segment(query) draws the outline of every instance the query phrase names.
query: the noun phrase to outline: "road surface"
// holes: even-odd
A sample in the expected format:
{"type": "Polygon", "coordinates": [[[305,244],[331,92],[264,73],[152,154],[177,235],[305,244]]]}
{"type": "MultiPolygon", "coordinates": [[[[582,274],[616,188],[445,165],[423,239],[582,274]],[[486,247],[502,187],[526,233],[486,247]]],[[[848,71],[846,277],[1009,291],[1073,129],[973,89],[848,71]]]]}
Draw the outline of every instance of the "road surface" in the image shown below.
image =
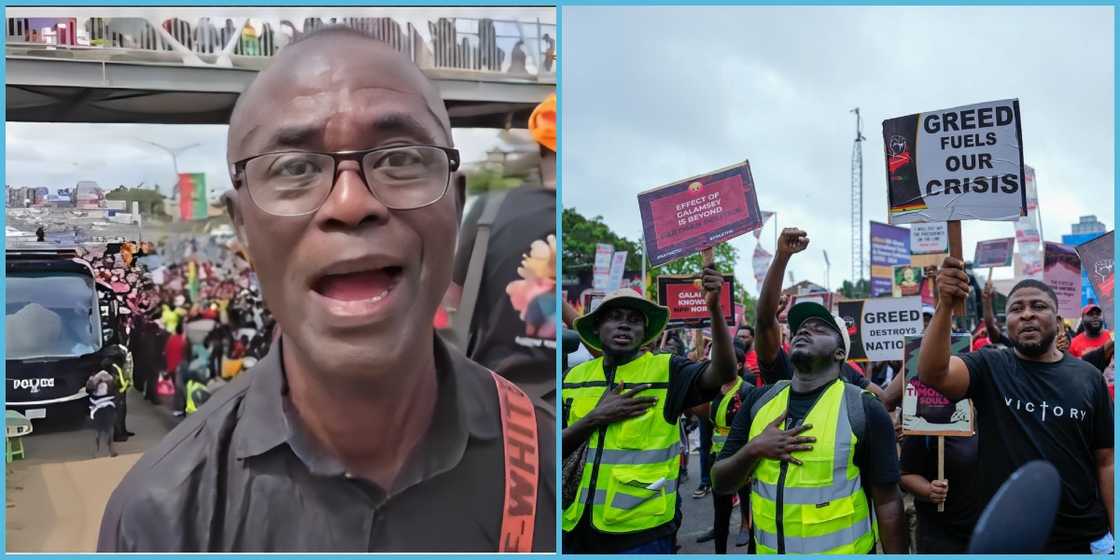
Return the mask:
{"type": "MultiPolygon", "coordinates": [[[[698,429],[691,432],[690,451],[688,466],[688,480],[682,480],[679,486],[683,512],[682,525],[678,533],[678,543],[680,547],[679,554],[715,554],[714,544],[711,540],[704,543],[696,543],[696,538],[705,533],[713,526],[714,516],[713,501],[710,493],[705,497],[697,499],[692,496],[700,481],[700,463],[697,451],[698,445],[698,429]]],[[[728,554],[746,554],[747,547],[736,547],[735,543],[740,522],[739,508],[737,506],[733,511],[729,529],[728,554]]]]}
{"type": "Polygon", "coordinates": [[[95,444],[94,432],[81,422],[41,424],[36,421],[35,431],[24,439],[26,459],[7,464],[6,489],[6,539],[8,552],[95,552],[101,517],[111,492],[145,450],[154,446],[178,422],[165,408],[145,402],[137,392],[129,391],[127,428],[137,434],[126,442],[116,444],[118,456],[110,459],[103,449],[99,458],[92,458],[95,444]]]}

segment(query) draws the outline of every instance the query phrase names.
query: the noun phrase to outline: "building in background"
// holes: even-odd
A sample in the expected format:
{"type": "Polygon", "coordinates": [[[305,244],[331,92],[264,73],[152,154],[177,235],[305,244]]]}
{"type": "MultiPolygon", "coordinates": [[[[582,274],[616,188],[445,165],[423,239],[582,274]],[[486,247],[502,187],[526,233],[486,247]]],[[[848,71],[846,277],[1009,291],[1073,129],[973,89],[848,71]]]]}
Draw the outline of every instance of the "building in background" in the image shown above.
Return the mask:
{"type": "MultiPolygon", "coordinates": [[[[1061,239],[1063,244],[1075,247],[1098,237],[1106,232],[1106,225],[1099,221],[1095,215],[1081,216],[1078,223],[1071,224],[1071,234],[1063,235],[1061,239]]],[[[1097,302],[1097,298],[1093,290],[1086,271],[1082,267],[1081,276],[1082,280],[1081,297],[1081,306],[1088,304],[1090,300],[1097,302]]]]}

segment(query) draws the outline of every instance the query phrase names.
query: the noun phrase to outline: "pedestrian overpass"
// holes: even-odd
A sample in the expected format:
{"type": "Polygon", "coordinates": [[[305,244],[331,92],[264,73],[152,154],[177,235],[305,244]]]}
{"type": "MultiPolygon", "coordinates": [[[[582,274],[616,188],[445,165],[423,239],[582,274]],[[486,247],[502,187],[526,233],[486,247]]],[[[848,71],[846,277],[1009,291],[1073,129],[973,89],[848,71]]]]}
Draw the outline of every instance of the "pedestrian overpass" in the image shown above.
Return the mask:
{"type": "MultiPolygon", "coordinates": [[[[347,8],[354,17],[305,17],[299,26],[288,19],[196,17],[199,9],[181,8],[184,16],[99,17],[95,9],[74,8],[72,17],[8,17],[6,52],[7,121],[180,124],[226,124],[237,96],[280,49],[302,35],[326,25],[347,25],[382,40],[412,59],[439,88],[446,102],[453,127],[523,128],[534,106],[555,90],[556,24],[529,21],[444,17],[422,21],[403,21],[388,15],[393,9],[347,8]]],[[[9,8],[8,15],[34,16],[36,8],[9,8]]],[[[284,12],[283,8],[260,8],[264,11],[284,12]]]]}

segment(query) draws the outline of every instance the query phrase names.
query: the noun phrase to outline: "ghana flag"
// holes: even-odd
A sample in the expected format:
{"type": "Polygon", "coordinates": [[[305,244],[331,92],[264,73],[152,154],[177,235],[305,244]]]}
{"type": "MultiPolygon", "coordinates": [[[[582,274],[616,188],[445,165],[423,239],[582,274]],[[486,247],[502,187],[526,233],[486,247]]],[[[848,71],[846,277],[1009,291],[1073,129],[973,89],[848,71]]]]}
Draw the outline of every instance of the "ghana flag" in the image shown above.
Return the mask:
{"type": "Polygon", "coordinates": [[[180,219],[184,220],[203,219],[208,216],[207,203],[207,193],[205,177],[205,173],[179,173],[179,191],[180,219]]]}

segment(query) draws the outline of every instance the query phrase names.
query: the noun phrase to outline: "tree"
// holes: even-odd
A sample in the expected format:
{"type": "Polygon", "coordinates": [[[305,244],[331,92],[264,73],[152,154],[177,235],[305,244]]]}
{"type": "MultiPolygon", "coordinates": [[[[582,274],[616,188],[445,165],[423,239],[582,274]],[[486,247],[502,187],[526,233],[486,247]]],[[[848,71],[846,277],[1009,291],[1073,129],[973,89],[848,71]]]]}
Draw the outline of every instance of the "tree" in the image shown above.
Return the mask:
{"type": "MultiPolygon", "coordinates": [[[[648,289],[652,299],[656,298],[657,294],[656,277],[666,275],[692,275],[699,276],[702,269],[702,256],[698,253],[671,262],[661,266],[650,269],[650,285],[648,289]]],[[[716,246],[714,253],[716,267],[723,273],[728,274],[733,271],[738,259],[738,250],[727,243],[722,243],[716,246]]],[[[741,298],[746,291],[739,282],[736,286],[736,294],[732,294],[735,300],[741,302],[741,298]]]]}
{"type": "Polygon", "coordinates": [[[158,192],[145,189],[132,189],[119,187],[111,191],[104,196],[108,200],[122,200],[127,202],[130,207],[133,201],[139,203],[141,215],[147,217],[164,215],[164,204],[163,197],[158,192]]]}
{"type": "Polygon", "coordinates": [[[847,280],[843,281],[840,291],[846,299],[864,299],[870,297],[870,285],[868,280],[864,279],[860,279],[854,284],[847,280]]]}
{"type": "Polygon", "coordinates": [[[637,270],[641,268],[642,249],[639,244],[616,234],[604,223],[601,216],[586,218],[573,208],[564,208],[562,215],[563,251],[563,272],[565,276],[574,276],[583,271],[593,269],[597,243],[607,243],[613,245],[616,251],[624,250],[628,252],[626,268],[630,270],[637,270]]]}
{"type": "Polygon", "coordinates": [[[470,194],[479,194],[494,191],[515,188],[521,185],[522,181],[521,179],[509,177],[504,177],[500,171],[492,168],[482,168],[467,174],[467,192],[470,194]]]}

